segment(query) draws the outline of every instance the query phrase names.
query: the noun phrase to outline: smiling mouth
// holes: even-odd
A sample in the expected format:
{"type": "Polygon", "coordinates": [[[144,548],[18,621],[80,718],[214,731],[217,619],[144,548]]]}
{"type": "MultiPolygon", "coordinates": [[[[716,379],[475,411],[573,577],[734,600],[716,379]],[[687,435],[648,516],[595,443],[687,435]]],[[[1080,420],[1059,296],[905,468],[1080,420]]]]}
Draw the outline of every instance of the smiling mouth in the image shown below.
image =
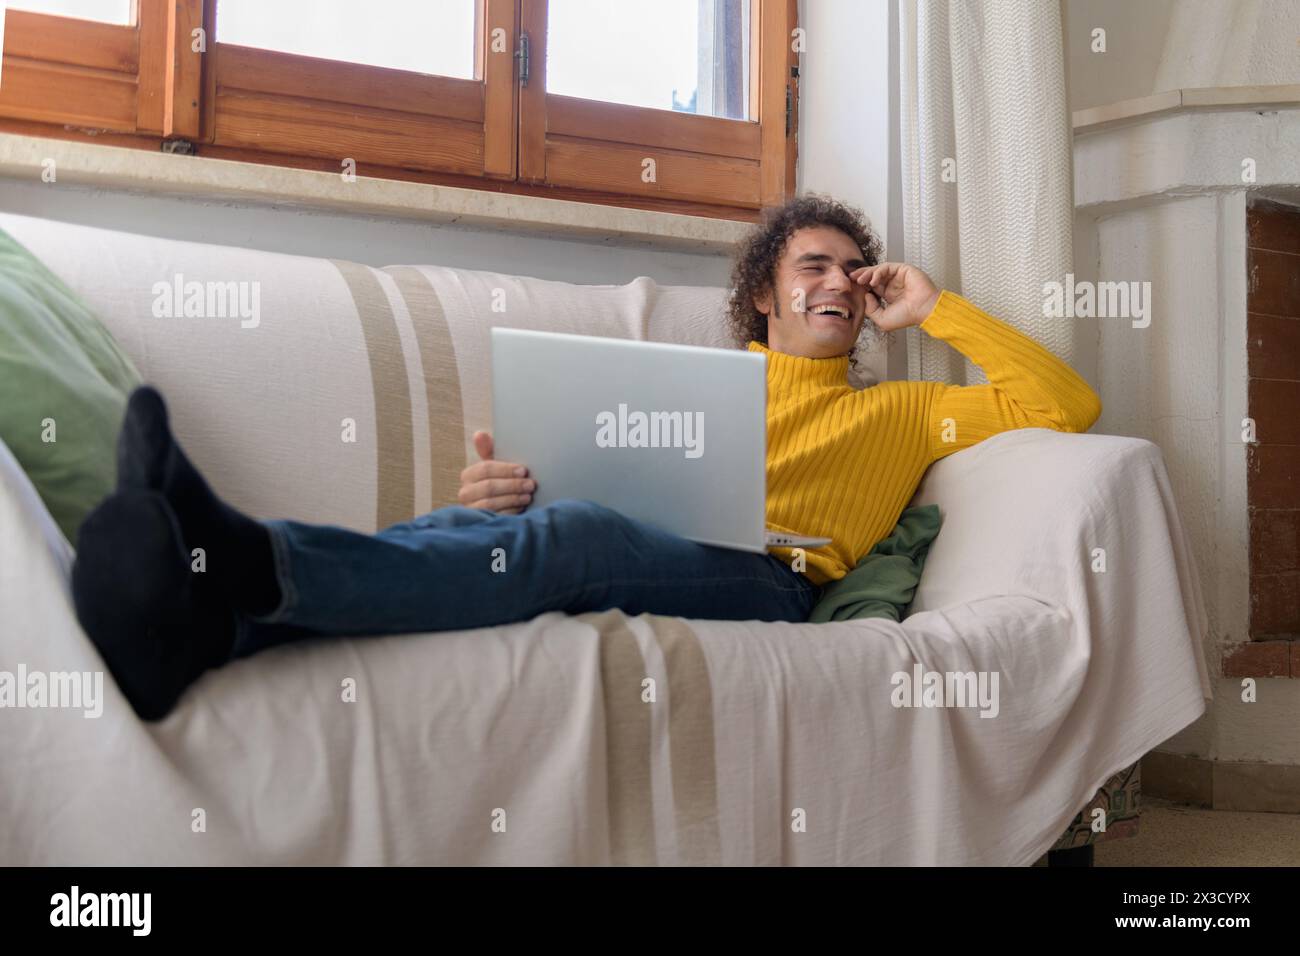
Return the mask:
{"type": "Polygon", "coordinates": [[[844,306],[828,304],[824,304],[812,307],[809,311],[818,315],[835,315],[849,321],[852,317],[848,308],[844,306]]]}

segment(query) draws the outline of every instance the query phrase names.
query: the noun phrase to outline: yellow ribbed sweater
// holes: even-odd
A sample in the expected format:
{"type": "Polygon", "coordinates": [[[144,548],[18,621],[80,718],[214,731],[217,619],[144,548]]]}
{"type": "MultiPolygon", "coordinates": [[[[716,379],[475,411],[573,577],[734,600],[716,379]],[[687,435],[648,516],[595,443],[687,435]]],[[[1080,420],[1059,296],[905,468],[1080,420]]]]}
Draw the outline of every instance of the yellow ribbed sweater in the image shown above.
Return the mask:
{"type": "MultiPolygon", "coordinates": [[[[874,545],[892,531],[930,463],[1001,432],[1034,426],[1069,432],[1086,432],[1101,414],[1101,400],[1082,377],[1038,343],[946,289],[919,328],[931,336],[947,342],[985,371],[989,385],[958,386],[926,381],[888,381],[857,391],[848,384],[848,356],[814,359],[776,352],[753,340],[747,348],[767,356],[767,524],[774,530],[833,539],[830,545],[806,551],[806,576],[818,586],[843,577],[874,545]]],[[[792,548],[773,548],[770,553],[789,564],[793,561],[792,548]]]]}

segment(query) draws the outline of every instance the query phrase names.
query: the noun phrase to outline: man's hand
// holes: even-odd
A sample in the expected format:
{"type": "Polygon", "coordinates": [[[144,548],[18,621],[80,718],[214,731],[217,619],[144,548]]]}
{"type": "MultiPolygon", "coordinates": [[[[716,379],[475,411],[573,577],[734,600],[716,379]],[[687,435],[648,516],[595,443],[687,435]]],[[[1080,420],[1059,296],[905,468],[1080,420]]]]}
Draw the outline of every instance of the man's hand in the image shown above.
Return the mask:
{"type": "Polygon", "coordinates": [[[884,332],[919,325],[929,316],[940,296],[940,291],[926,274],[918,268],[907,264],[887,262],[854,270],[850,275],[851,280],[866,287],[866,316],[884,332]]]}
{"type": "Polygon", "coordinates": [[[493,460],[494,444],[491,434],[485,431],[477,431],[473,437],[475,448],[482,461],[472,464],[462,471],[458,499],[463,506],[494,511],[503,514],[517,514],[525,510],[531,501],[536,482],[527,476],[529,470],[523,465],[493,460]]]}

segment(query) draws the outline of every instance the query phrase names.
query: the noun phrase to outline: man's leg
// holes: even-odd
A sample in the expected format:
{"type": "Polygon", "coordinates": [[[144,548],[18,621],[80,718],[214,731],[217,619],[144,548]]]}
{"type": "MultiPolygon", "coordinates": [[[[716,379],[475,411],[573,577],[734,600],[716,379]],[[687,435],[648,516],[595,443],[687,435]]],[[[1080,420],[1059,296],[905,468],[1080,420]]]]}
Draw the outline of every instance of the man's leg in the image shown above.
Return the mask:
{"type": "Polygon", "coordinates": [[[562,500],[515,516],[458,507],[446,508],[370,536],[335,527],[276,521],[265,523],[271,533],[282,602],[272,614],[241,620],[234,656],[243,656],[273,645],[312,635],[382,634],[474,628],[526,620],[548,611],[581,612],[617,608],[628,612],[717,619],[804,621],[816,597],[816,586],[771,556],[700,545],[585,500],[562,500]]]}
{"type": "Polygon", "coordinates": [[[338,528],[254,520],[221,503],[172,437],[162,396],[144,386],[132,394],[119,440],[118,487],[81,525],[71,583],[77,617],[138,714],[149,721],[166,716],[184,689],[206,670],[273,644],[320,634],[372,634],[474,627],[523,620],[547,610],[577,612],[610,608],[683,616],[803,621],[812,605],[814,586],[773,558],[694,544],[586,502],[561,503],[516,517],[452,507],[370,536],[338,528]],[[204,554],[204,571],[193,567],[200,549],[204,554]]]}

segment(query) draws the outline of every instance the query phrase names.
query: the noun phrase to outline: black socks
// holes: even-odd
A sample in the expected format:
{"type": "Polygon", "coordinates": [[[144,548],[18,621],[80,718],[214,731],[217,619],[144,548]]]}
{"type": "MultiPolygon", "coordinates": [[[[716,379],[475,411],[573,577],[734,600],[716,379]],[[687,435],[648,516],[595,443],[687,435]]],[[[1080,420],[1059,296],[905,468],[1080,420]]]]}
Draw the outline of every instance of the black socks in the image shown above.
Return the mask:
{"type": "Polygon", "coordinates": [[[141,387],[131,394],[118,443],[118,488],[87,517],[79,531],[71,585],[78,618],[141,719],[157,720],[168,714],[185,688],[204,671],[229,661],[235,634],[235,610],[255,615],[271,612],[280,601],[269,534],[265,527],[221,502],[185,456],[171,434],[162,397],[152,388],[141,387]]]}
{"type": "Polygon", "coordinates": [[[205,571],[196,572],[235,608],[255,616],[272,612],[280,601],[269,534],[264,526],[221,502],[183,452],[171,432],[164,400],[155,389],[144,385],[131,395],[118,444],[118,490],[159,491],[175,514],[190,562],[202,560],[205,571]],[[193,555],[194,548],[203,550],[200,556],[193,555]]]}

